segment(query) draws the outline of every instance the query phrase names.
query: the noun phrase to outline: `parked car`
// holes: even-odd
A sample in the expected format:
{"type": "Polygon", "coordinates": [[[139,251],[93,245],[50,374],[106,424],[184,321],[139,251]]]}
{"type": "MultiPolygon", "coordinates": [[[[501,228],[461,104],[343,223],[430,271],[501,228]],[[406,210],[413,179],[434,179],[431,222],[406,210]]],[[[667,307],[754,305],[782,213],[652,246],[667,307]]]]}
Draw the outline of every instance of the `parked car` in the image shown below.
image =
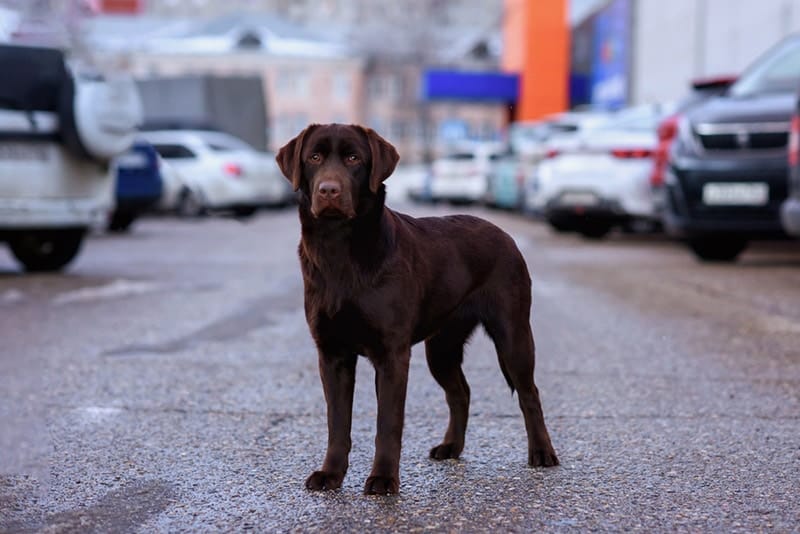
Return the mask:
{"type": "Polygon", "coordinates": [[[536,166],[545,154],[545,145],[549,137],[558,130],[558,124],[552,118],[548,120],[514,122],[509,125],[508,133],[509,151],[494,158],[490,165],[486,203],[492,207],[515,210],[521,210],[524,206],[525,184],[528,176],[534,171],[536,166]]]}
{"type": "Polygon", "coordinates": [[[498,158],[504,150],[503,144],[492,142],[479,142],[475,143],[466,143],[452,150],[432,163],[425,188],[428,201],[448,201],[455,204],[466,204],[484,202],[487,192],[488,182],[492,161],[498,158]]]}
{"type": "Polygon", "coordinates": [[[636,226],[642,223],[651,228],[657,223],[649,179],[653,164],[652,155],[657,145],[656,126],[665,113],[661,106],[644,106],[623,111],[595,128],[577,135],[555,140],[550,144],[546,158],[537,168],[538,193],[535,204],[550,225],[558,231],[576,231],[589,238],[602,238],[618,225],[636,226]]]}
{"type": "Polygon", "coordinates": [[[154,208],[161,199],[164,189],[164,182],[161,171],[163,164],[155,149],[148,142],[136,141],[129,151],[119,156],[114,162],[113,166],[116,176],[116,203],[108,224],[108,230],[119,232],[128,230],[135,219],[145,212],[154,208]]]}
{"type": "Polygon", "coordinates": [[[660,192],[664,185],[664,174],[668,164],[670,148],[676,137],[681,115],[709,98],[723,94],[737,79],[732,76],[717,76],[715,77],[695,79],[691,84],[690,92],[677,103],[674,111],[661,121],[657,129],[658,145],[654,154],[654,162],[650,180],[656,202],[656,209],[660,219],[663,209],[663,204],[664,195],[660,192]]]}
{"type": "Polygon", "coordinates": [[[787,233],[795,237],[800,237],[800,93],[798,93],[795,109],[795,113],[792,118],[790,136],[788,146],[788,163],[790,171],[790,175],[789,192],[787,200],[783,204],[781,212],[783,227],[787,233]]]}
{"type": "Polygon", "coordinates": [[[10,74],[0,86],[0,241],[7,242],[14,256],[29,271],[52,271],[61,269],[77,256],[88,228],[103,224],[114,204],[114,181],[110,168],[110,159],[129,149],[142,115],[141,103],[133,81],[123,76],[106,77],[75,64],[67,64],[63,51],[53,48],[0,45],[0,70],[10,74]]]}
{"type": "Polygon", "coordinates": [[[552,135],[559,130],[563,131],[570,128],[571,123],[567,119],[574,114],[565,113],[552,116],[542,120],[530,121],[517,121],[510,123],[508,131],[508,138],[510,147],[513,152],[521,156],[530,157],[537,159],[544,155],[545,144],[552,135]],[[559,122],[558,118],[563,119],[559,122]]]}
{"type": "Polygon", "coordinates": [[[143,136],[159,154],[180,176],[182,187],[178,194],[177,211],[184,216],[196,216],[208,211],[231,212],[239,216],[250,216],[262,207],[283,205],[288,203],[295,197],[290,185],[282,175],[272,153],[258,151],[243,141],[227,133],[204,130],[159,130],[143,132],[143,136]]]}
{"type": "Polygon", "coordinates": [[[707,261],[734,261],[752,239],[765,239],[785,237],[779,216],[780,206],[787,197],[787,143],[797,88],[800,84],[800,33],[783,40],[754,62],[724,94],[707,100],[681,115],[675,140],[671,147],[665,177],[663,222],[670,234],[683,238],[697,258],[707,261]]]}
{"type": "Polygon", "coordinates": [[[171,164],[158,154],[159,170],[162,181],[162,194],[154,208],[155,212],[166,213],[173,213],[177,211],[182,193],[184,189],[184,181],[179,171],[171,164]]]}
{"type": "Polygon", "coordinates": [[[518,126],[516,134],[511,137],[517,139],[511,143],[520,153],[524,154],[523,161],[528,162],[522,173],[524,178],[523,196],[522,205],[525,212],[538,216],[542,214],[542,205],[539,201],[539,185],[537,176],[538,166],[547,156],[553,143],[568,142],[574,137],[598,127],[610,119],[611,114],[606,112],[584,111],[573,111],[556,114],[546,117],[543,122],[518,126]],[[523,142],[519,140],[523,136],[527,137],[527,141],[523,142]]]}
{"type": "Polygon", "coordinates": [[[530,160],[526,160],[519,154],[510,151],[491,158],[490,168],[488,178],[488,187],[485,199],[486,204],[491,207],[515,210],[521,209],[523,196],[525,172],[532,167],[530,160]]]}

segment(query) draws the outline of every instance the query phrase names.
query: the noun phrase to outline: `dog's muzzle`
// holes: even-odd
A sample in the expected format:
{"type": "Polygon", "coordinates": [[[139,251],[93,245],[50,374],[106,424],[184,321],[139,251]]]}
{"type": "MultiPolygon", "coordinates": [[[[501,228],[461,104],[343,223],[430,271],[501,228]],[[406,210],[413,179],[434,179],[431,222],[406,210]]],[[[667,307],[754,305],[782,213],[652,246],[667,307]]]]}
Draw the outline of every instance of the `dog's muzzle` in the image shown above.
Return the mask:
{"type": "Polygon", "coordinates": [[[319,183],[316,188],[313,195],[311,212],[316,217],[345,218],[353,218],[355,215],[352,205],[343,193],[341,184],[332,180],[327,180],[319,183]]]}

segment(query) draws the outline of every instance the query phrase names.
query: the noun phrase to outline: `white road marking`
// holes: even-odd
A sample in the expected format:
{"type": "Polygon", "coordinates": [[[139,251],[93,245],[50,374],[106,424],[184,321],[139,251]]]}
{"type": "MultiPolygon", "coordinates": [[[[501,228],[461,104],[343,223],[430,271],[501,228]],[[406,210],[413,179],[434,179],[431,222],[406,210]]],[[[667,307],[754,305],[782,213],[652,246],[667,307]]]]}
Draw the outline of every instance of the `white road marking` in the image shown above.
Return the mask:
{"type": "Polygon", "coordinates": [[[134,281],[121,279],[102,286],[87,287],[66,292],[56,296],[52,302],[56,305],[61,305],[79,302],[86,302],[112,299],[155,292],[164,288],[160,285],[152,282],[140,281],[134,281]]]}

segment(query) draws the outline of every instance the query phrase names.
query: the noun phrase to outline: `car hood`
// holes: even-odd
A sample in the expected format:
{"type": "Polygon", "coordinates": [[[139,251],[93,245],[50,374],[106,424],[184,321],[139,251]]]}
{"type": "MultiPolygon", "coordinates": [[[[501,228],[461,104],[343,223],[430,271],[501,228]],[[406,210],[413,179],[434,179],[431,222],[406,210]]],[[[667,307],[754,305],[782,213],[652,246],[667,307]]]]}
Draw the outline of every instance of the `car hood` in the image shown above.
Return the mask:
{"type": "Polygon", "coordinates": [[[764,122],[788,122],[792,116],[796,103],[796,95],[792,93],[774,93],[747,97],[715,97],[691,110],[687,115],[692,123],[741,123],[764,122]]]}

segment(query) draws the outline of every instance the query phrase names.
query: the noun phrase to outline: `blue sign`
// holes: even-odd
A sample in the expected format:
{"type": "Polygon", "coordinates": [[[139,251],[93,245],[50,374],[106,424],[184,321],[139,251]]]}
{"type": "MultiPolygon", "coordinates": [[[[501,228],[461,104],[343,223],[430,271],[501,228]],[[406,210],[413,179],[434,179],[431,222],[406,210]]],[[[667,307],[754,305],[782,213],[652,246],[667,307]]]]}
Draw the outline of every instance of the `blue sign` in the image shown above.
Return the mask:
{"type": "Polygon", "coordinates": [[[605,109],[617,109],[625,106],[628,102],[631,26],[631,0],[615,0],[596,16],[594,37],[594,53],[591,89],[591,102],[594,107],[605,109]]]}
{"type": "Polygon", "coordinates": [[[453,100],[499,102],[517,102],[519,93],[519,75],[487,72],[475,72],[436,70],[429,70],[424,73],[422,89],[422,99],[427,100],[453,100]]]}

